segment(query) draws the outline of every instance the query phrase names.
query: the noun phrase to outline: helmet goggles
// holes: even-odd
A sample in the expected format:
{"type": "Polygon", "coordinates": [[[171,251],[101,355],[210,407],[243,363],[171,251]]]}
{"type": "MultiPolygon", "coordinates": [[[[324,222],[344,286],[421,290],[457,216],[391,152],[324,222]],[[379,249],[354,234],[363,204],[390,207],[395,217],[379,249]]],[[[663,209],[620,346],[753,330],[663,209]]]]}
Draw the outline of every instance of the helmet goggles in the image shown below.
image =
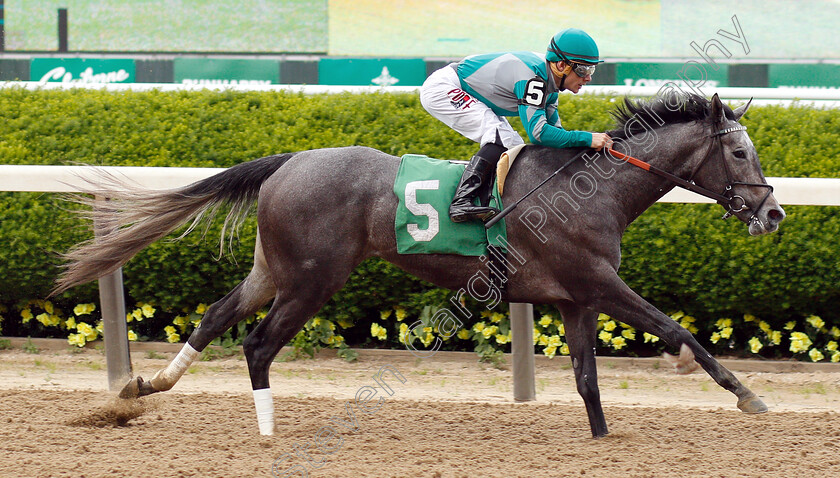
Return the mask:
{"type": "Polygon", "coordinates": [[[595,72],[597,65],[595,64],[589,64],[579,63],[571,61],[557,45],[553,38],[552,38],[550,46],[551,50],[561,58],[566,64],[570,66],[577,75],[582,78],[593,75],[595,72]]]}

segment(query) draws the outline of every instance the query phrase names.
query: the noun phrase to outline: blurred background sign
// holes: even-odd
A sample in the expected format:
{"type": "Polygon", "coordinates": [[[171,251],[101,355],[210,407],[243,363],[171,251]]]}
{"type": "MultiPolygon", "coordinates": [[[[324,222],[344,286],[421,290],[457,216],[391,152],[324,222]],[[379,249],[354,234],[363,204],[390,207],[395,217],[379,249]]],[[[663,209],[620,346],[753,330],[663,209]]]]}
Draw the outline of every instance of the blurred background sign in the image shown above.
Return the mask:
{"type": "Polygon", "coordinates": [[[98,83],[133,83],[135,79],[135,62],[131,59],[91,59],[69,58],[35,58],[31,60],[30,71],[31,80],[45,82],[98,83]]]}
{"type": "Polygon", "coordinates": [[[222,59],[200,58],[175,58],[173,63],[174,73],[174,82],[179,83],[184,83],[216,85],[232,84],[230,85],[245,84],[257,85],[262,84],[278,84],[280,80],[280,70],[277,61],[254,59],[222,59]]]}

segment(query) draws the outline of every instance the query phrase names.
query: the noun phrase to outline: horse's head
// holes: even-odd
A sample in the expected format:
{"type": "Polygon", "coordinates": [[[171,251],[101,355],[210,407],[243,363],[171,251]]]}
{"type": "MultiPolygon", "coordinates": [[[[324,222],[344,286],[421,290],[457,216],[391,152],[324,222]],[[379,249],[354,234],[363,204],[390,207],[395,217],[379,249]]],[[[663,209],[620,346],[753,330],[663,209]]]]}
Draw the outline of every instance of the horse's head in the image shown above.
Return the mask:
{"type": "Polygon", "coordinates": [[[711,123],[708,130],[710,145],[702,161],[693,178],[697,184],[713,191],[721,191],[728,201],[718,201],[727,211],[726,217],[733,215],[747,224],[751,235],[758,235],[775,231],[780,223],[785,217],[785,213],[773,195],[773,188],[767,184],[759,161],[758,154],[746,130],[739,122],[749,107],[750,102],[733,110],[722,103],[716,93],[711,100],[711,123]]]}

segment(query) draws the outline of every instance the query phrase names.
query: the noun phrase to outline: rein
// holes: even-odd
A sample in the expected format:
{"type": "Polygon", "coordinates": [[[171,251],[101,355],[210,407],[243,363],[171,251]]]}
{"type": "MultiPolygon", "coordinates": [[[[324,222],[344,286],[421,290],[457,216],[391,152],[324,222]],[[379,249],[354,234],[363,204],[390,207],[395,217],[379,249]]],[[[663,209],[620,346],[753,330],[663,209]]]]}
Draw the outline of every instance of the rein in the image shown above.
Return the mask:
{"type": "MultiPolygon", "coordinates": [[[[720,130],[709,135],[713,140],[710,144],[703,159],[687,180],[656,167],[646,162],[610,148],[606,148],[607,152],[614,157],[668,180],[680,187],[709,198],[723,205],[728,210],[721,219],[727,219],[735,213],[750,209],[741,195],[734,194],[733,186],[751,186],[768,188],[767,192],[747,222],[759,221],[756,215],[773,191],[773,187],[767,184],[733,181],[729,167],[723,155],[723,147],[721,137],[726,134],[746,130],[745,126],[739,124],[734,126],[720,130]],[[721,159],[727,179],[727,184],[722,194],[710,190],[694,183],[693,178],[708,161],[716,144],[720,145],[721,159]]],[[[484,224],[487,229],[491,227],[514,209],[525,199],[589,150],[584,150],[572,158],[521,198],[514,203],[487,219],[484,224]]]]}
{"type": "Polygon", "coordinates": [[[721,137],[726,134],[746,130],[746,126],[738,125],[720,130],[710,135],[713,140],[710,144],[703,159],[687,180],[655,167],[644,161],[608,148],[607,150],[612,156],[672,182],[677,186],[709,198],[725,206],[728,210],[721,219],[726,219],[736,213],[749,209],[742,196],[734,194],[733,186],[743,186],[766,187],[768,191],[749,220],[751,222],[757,219],[755,215],[773,191],[773,187],[767,184],[733,181],[729,167],[723,155],[723,149],[721,137]],[[727,184],[722,194],[710,190],[694,183],[693,178],[706,163],[712,154],[715,144],[720,145],[721,159],[727,179],[727,184]]]}

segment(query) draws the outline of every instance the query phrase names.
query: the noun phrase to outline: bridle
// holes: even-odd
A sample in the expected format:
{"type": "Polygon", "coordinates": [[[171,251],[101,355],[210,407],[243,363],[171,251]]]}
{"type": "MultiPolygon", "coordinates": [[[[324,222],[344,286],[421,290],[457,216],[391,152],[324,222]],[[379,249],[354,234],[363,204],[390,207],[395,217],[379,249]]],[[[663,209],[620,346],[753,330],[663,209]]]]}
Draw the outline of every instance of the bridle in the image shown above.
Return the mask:
{"type": "MultiPolygon", "coordinates": [[[[767,184],[742,182],[733,180],[729,166],[723,153],[723,146],[721,137],[726,134],[746,130],[746,126],[738,125],[712,132],[709,136],[712,140],[703,158],[687,180],[655,167],[643,161],[612,149],[606,149],[615,158],[624,160],[633,165],[673,182],[675,185],[712,199],[724,206],[728,210],[721,219],[726,219],[736,213],[751,209],[742,196],[735,194],[733,186],[761,187],[768,188],[767,192],[747,222],[751,223],[759,220],[756,215],[773,191],[773,187],[767,184]],[[696,184],[693,179],[712,156],[715,145],[719,146],[721,160],[727,181],[723,193],[717,193],[696,184]]],[[[717,128],[716,124],[713,128],[717,128]]]]}
{"type": "MultiPolygon", "coordinates": [[[[765,187],[769,190],[746,223],[761,222],[756,215],[773,191],[773,187],[767,184],[733,181],[731,172],[724,156],[721,136],[738,131],[746,131],[746,127],[740,124],[714,132],[718,125],[713,124],[713,133],[707,137],[713,138],[702,160],[686,180],[673,174],[655,167],[646,162],[609,148],[604,149],[615,158],[620,159],[651,173],[669,180],[677,186],[709,198],[723,205],[728,210],[721,219],[726,219],[736,213],[750,209],[743,197],[734,193],[733,186],[744,186],[765,187]],[[698,185],[693,181],[694,177],[707,162],[712,155],[715,145],[720,147],[720,156],[727,179],[727,183],[722,193],[717,193],[698,185]]],[[[507,206],[500,212],[485,219],[485,228],[490,228],[508,214],[533,193],[590,150],[584,149],[562,165],[550,175],[515,202],[507,206]]]]}

